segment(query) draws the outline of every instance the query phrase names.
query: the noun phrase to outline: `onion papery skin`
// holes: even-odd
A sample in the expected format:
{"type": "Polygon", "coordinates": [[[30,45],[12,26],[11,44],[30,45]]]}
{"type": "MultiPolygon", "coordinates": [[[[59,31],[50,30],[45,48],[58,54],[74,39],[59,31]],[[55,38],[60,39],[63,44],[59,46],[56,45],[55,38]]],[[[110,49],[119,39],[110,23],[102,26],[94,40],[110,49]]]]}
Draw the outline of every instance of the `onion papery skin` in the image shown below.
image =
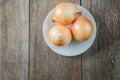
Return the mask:
{"type": "Polygon", "coordinates": [[[52,21],[55,22],[65,25],[71,24],[74,20],[76,16],[78,11],[77,6],[76,4],[64,2],[65,3],[61,3],[57,5],[54,9],[52,21]]]}
{"type": "Polygon", "coordinates": [[[49,32],[49,38],[52,43],[57,46],[61,46],[68,45],[71,41],[72,37],[70,29],[66,26],[59,24],[61,25],[56,25],[51,28],[49,32]]]}
{"type": "Polygon", "coordinates": [[[72,25],[71,29],[73,37],[78,41],[85,41],[89,39],[91,38],[89,37],[91,37],[94,30],[93,25],[90,20],[85,17],[81,14],[78,18],[77,21],[76,19],[72,25]]]}

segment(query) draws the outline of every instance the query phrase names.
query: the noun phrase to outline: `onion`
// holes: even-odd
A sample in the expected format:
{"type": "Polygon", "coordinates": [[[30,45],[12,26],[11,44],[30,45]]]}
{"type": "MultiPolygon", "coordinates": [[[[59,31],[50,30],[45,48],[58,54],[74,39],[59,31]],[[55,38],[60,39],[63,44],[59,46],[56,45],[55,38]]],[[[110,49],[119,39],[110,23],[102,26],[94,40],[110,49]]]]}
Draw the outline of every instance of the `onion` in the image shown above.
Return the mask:
{"type": "Polygon", "coordinates": [[[62,25],[58,24],[60,25],[56,25],[51,28],[49,32],[49,36],[50,40],[53,44],[57,46],[61,46],[69,44],[71,42],[72,36],[70,31],[66,26],[62,25]]]}
{"type": "Polygon", "coordinates": [[[84,41],[88,40],[91,36],[93,32],[93,26],[91,22],[89,21],[91,20],[89,20],[85,17],[82,15],[82,12],[76,21],[75,19],[75,22],[73,22],[71,29],[73,35],[76,40],[80,41],[84,41]]]}
{"type": "Polygon", "coordinates": [[[74,20],[76,16],[78,11],[77,6],[76,4],[64,2],[65,3],[61,3],[57,5],[54,9],[53,17],[52,21],[55,22],[62,23],[60,24],[66,25],[71,24],[74,20]]]}

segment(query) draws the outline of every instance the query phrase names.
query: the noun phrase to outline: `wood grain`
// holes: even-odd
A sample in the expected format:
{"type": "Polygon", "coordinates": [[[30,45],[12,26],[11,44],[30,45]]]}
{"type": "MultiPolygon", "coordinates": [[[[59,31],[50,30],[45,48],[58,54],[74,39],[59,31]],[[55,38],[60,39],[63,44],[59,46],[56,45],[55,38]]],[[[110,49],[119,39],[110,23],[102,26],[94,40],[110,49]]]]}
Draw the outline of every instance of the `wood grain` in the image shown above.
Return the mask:
{"type": "Polygon", "coordinates": [[[0,0],[0,80],[28,80],[28,62],[29,44],[29,0],[0,0]]]}
{"type": "Polygon", "coordinates": [[[81,56],[73,57],[64,57],[56,54],[50,49],[48,47],[44,41],[42,32],[43,22],[49,11],[57,4],[61,2],[67,1],[72,2],[76,2],[74,3],[80,4],[80,0],[30,0],[30,80],[81,80],[81,56]]]}
{"type": "Polygon", "coordinates": [[[82,56],[82,80],[120,80],[120,58],[120,38],[120,10],[119,3],[120,5],[120,0],[86,0],[82,0],[82,6],[83,6],[89,10],[95,18],[97,25],[97,34],[96,39],[94,43],[90,49],[84,54],[82,56]]]}
{"type": "MultiPolygon", "coordinates": [[[[2,73],[2,60],[3,62],[2,57],[2,25],[1,27],[2,21],[1,23],[2,19],[1,16],[2,18],[1,14],[2,12],[1,8],[2,9],[0,6],[0,73],[2,73]]],[[[0,74],[0,80],[2,80],[3,74],[0,74]]]]}
{"type": "Polygon", "coordinates": [[[120,10],[119,3],[120,5],[120,0],[0,0],[0,80],[120,80],[120,26],[120,10]],[[91,12],[95,19],[97,24],[97,35],[94,43],[91,48],[88,49],[84,54],[74,57],[67,57],[61,56],[53,52],[46,44],[43,38],[42,30],[43,24],[43,22],[45,18],[51,9],[57,4],[61,2],[66,2],[64,1],[80,4],[91,12]]]}

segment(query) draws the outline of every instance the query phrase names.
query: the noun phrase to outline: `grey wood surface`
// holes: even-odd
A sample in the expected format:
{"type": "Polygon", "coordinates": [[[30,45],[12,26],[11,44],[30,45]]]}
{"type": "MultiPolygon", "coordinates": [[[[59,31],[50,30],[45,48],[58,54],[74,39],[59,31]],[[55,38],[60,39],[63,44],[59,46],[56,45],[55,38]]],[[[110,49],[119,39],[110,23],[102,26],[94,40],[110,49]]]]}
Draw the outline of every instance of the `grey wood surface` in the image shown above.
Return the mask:
{"type": "Polygon", "coordinates": [[[28,80],[28,62],[29,56],[28,58],[29,52],[29,0],[0,0],[0,80],[28,80]]]}
{"type": "Polygon", "coordinates": [[[119,3],[120,5],[120,0],[0,0],[0,80],[120,80],[120,10],[119,3]],[[46,44],[43,38],[42,29],[44,20],[49,11],[57,4],[61,2],[65,2],[65,1],[69,2],[73,2],[81,5],[90,11],[91,13],[94,17],[96,21],[97,25],[97,35],[93,45],[83,54],[78,56],[72,57],[66,57],[58,55],[51,50],[46,44]]]}
{"type": "Polygon", "coordinates": [[[82,5],[90,11],[94,17],[97,23],[97,34],[96,39],[94,43],[90,49],[84,54],[82,56],[82,80],[120,80],[120,8],[119,3],[120,5],[120,0],[93,0],[95,1],[87,0],[82,0],[82,5]]]}
{"type": "Polygon", "coordinates": [[[43,22],[46,16],[51,9],[57,4],[62,1],[65,1],[74,2],[78,4],[80,4],[80,1],[78,0],[43,0],[30,0],[30,80],[81,80],[81,56],[73,57],[64,57],[56,54],[48,48],[48,47],[45,42],[43,38],[42,30],[43,22]]]}

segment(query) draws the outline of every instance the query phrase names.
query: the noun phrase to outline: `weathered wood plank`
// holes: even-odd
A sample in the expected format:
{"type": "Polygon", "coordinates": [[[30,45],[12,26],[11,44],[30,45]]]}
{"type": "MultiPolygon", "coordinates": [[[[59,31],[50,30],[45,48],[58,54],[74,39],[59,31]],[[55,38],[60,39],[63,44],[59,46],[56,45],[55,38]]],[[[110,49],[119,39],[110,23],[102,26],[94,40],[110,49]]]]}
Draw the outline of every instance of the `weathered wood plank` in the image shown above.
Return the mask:
{"type": "Polygon", "coordinates": [[[29,0],[0,0],[0,80],[28,80],[28,63],[29,45],[29,0]]]}
{"type": "MultiPolygon", "coordinates": [[[[1,15],[2,11],[1,10],[1,6],[0,8],[0,66],[1,64],[0,69],[0,73],[2,73],[2,60],[3,62],[2,57],[2,28],[1,23],[2,25],[1,20],[2,22],[1,15]]],[[[3,74],[0,74],[0,80],[2,80],[3,74]]]]}
{"type": "Polygon", "coordinates": [[[83,6],[89,10],[93,15],[94,16],[97,23],[97,34],[96,39],[93,45],[86,53],[82,55],[82,80],[120,80],[120,58],[120,25],[120,10],[119,3],[120,5],[120,0],[82,0],[82,6],[83,6]]]}
{"type": "Polygon", "coordinates": [[[56,54],[48,48],[45,42],[44,41],[42,31],[43,22],[45,18],[48,13],[54,6],[60,2],[67,1],[72,2],[76,2],[74,3],[80,4],[80,0],[30,0],[30,80],[81,80],[81,56],[73,57],[64,57],[56,54]]]}

